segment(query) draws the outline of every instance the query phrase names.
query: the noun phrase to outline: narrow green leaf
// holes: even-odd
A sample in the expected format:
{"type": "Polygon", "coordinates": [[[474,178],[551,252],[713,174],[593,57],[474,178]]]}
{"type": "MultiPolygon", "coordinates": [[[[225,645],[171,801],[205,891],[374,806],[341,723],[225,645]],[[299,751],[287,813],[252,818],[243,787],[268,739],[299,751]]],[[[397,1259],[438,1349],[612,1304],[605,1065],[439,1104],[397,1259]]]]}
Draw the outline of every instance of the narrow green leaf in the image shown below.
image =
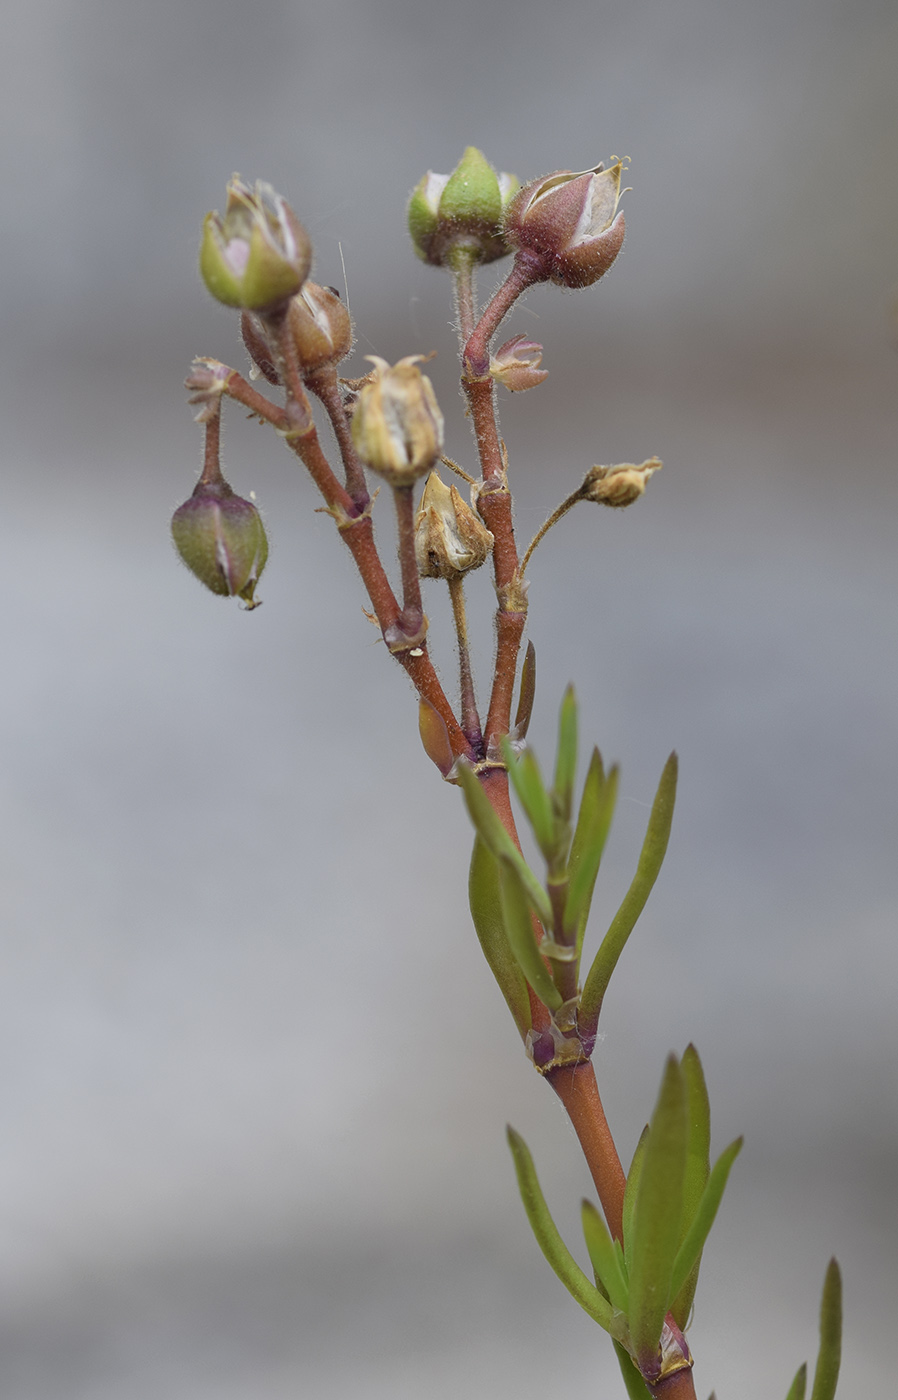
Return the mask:
{"type": "Polygon", "coordinates": [[[521,672],[519,700],[513,728],[513,736],[517,739],[525,739],[528,730],[535,697],[536,681],[536,654],[533,642],[528,641],[521,672]]]}
{"type": "MultiPolygon", "coordinates": [[[[681,1061],[687,1092],[688,1144],[683,1194],[683,1216],[681,1224],[681,1245],[698,1210],[710,1173],[710,1109],[706,1084],[700,1060],[694,1046],[690,1044],[685,1051],[681,1061]]],[[[686,1327],[693,1303],[701,1259],[699,1254],[681,1289],[674,1288],[672,1305],[670,1310],[681,1329],[686,1327]]]]}
{"type": "Polygon", "coordinates": [[[548,897],[538,879],[529,867],[489,801],[470,765],[460,760],[455,769],[471,819],[478,833],[496,858],[507,865],[514,871],[532,906],[545,927],[551,927],[552,913],[548,897]]]}
{"type": "Polygon", "coordinates": [[[480,837],[475,835],[469,878],[469,901],[475,929],[488,964],[516,1022],[520,1034],[524,1037],[531,1026],[530,1003],[525,979],[509,942],[504,923],[499,877],[500,865],[480,837]]]}
{"type": "Polygon", "coordinates": [[[677,758],[673,753],[665,766],[655,798],[635,877],[601,945],[587,977],[581,999],[580,1024],[588,1031],[594,1031],[608,983],[629,936],[644,907],[661,867],[668,843],[675,799],[677,776],[677,758]]]}
{"type": "Polygon", "coordinates": [[[507,1130],[508,1141],[514,1161],[519,1188],[531,1228],[545,1257],[561,1281],[584,1310],[601,1326],[613,1335],[620,1335],[622,1330],[619,1322],[615,1324],[612,1306],[599,1292],[582,1271],[565,1245],[552,1219],[539,1184],[531,1154],[522,1137],[509,1126],[507,1130]]]}
{"type": "Polygon", "coordinates": [[[637,1194],[649,1131],[648,1123],[641,1134],[632,1158],[625,1189],[622,1217],[624,1255],[628,1272],[632,1265],[633,1226],[637,1194]]]}
{"type": "Polygon", "coordinates": [[[597,808],[606,779],[601,755],[598,748],[594,746],[587,772],[579,809],[576,827],[574,832],[569,861],[569,873],[573,874],[582,858],[587,832],[591,829],[597,808]]]}
{"type": "Polygon", "coordinates": [[[587,801],[587,790],[585,789],[573,845],[570,866],[571,873],[563,917],[564,929],[576,932],[576,947],[581,948],[599,867],[613,816],[617,793],[618,771],[613,767],[595,798],[589,795],[589,810],[584,820],[584,807],[587,801]]]}
{"type": "Polygon", "coordinates": [[[786,1400],[805,1400],[807,1373],[807,1366],[804,1362],[797,1372],[786,1398],[786,1400]]]}
{"type": "Polygon", "coordinates": [[[511,949],[525,978],[542,1002],[552,1010],[558,1010],[563,1003],[563,999],[555,984],[539,950],[532,923],[530,906],[521,885],[506,862],[500,861],[499,877],[502,908],[505,927],[511,949]]]}
{"type": "Polygon", "coordinates": [[[577,704],[573,686],[569,685],[563,697],[560,711],[557,755],[554,782],[554,793],[559,814],[566,822],[570,822],[576,773],[578,738],[578,723],[577,704]]]}
{"type": "Polygon", "coordinates": [[[629,1268],[630,1301],[629,1316],[632,1354],[643,1374],[650,1370],[657,1356],[664,1319],[669,1307],[671,1276],[678,1247],[687,1143],[686,1092],[683,1076],[675,1056],[671,1055],[667,1061],[644,1152],[633,1220],[632,1259],[629,1268]]]}
{"type": "Polygon", "coordinates": [[[651,1394],[626,1349],[618,1342],[614,1340],[613,1344],[617,1356],[629,1400],[651,1400],[651,1394]]]}
{"type": "Polygon", "coordinates": [[[842,1290],[841,1273],[837,1262],[834,1257],[829,1263],[825,1276],[820,1313],[820,1344],[810,1400],[834,1400],[840,1367],[842,1322],[842,1290]]]}
{"type": "Polygon", "coordinates": [[[519,755],[504,735],[499,743],[510,779],[532,828],[541,852],[547,861],[551,861],[558,845],[558,824],[555,818],[550,797],[542,778],[537,761],[529,748],[519,755]]]}
{"type": "Polygon", "coordinates": [[[741,1136],[728,1146],[718,1159],[711,1172],[697,1211],[677,1253],[671,1282],[672,1296],[676,1298],[699,1259],[706,1240],[715,1219],[725,1188],[731,1167],[743,1144],[741,1136]]]}
{"type": "Polygon", "coordinates": [[[602,1284],[614,1308],[626,1315],[629,1305],[629,1287],[610,1234],[604,1221],[594,1205],[585,1198],[582,1203],[582,1221],[585,1239],[591,1262],[598,1281],[602,1284]]]}

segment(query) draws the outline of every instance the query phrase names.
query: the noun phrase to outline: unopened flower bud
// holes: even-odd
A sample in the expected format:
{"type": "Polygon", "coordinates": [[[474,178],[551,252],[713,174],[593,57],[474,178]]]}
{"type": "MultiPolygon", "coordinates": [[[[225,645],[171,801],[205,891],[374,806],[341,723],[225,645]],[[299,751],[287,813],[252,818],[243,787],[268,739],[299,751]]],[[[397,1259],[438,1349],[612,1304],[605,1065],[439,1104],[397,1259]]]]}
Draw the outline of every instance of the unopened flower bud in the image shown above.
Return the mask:
{"type": "Polygon", "coordinates": [[[594,466],[586,476],[581,493],[581,499],[590,500],[611,507],[621,508],[630,505],[644,493],[648,479],[664,465],[656,456],[639,465],[621,464],[609,466],[594,466]]]}
{"type": "Polygon", "coordinates": [[[173,539],[181,559],[200,581],[214,593],[224,596],[238,596],[246,601],[248,608],[258,606],[253,593],[267,560],[268,542],[259,512],[253,504],[236,495],[224,480],[214,483],[199,483],[191,496],[174,514],[171,525],[173,539]]]}
{"type": "Polygon", "coordinates": [[[297,352],[300,369],[309,373],[329,365],[335,365],[348,356],[352,347],[352,327],[349,313],[334,289],[306,281],[300,292],[290,301],[288,309],[288,324],[297,352]]]}
{"type": "Polygon", "coordinates": [[[377,356],[367,356],[376,367],[369,381],[361,388],[352,419],[352,437],[361,460],[395,487],[409,486],[430,470],[441,453],[443,442],[443,419],[430,381],[417,367],[423,356],[407,356],[394,366],[377,356]]]}
{"type": "Polygon", "coordinates": [[[505,236],[509,244],[527,254],[540,270],[540,278],[570,288],[587,287],[604,275],[620,251],[625,231],[623,213],[617,213],[622,165],[619,161],[608,171],[601,165],[580,174],[564,171],[543,177],[525,186],[509,205],[505,220],[505,236]]]}
{"type": "Polygon", "coordinates": [[[308,236],[296,216],[280,195],[268,184],[259,182],[252,188],[235,175],[227,187],[228,197],[224,216],[214,211],[206,216],[200,253],[200,270],[210,294],[225,305],[269,312],[278,311],[300,289],[310,270],[312,250],[308,236]]]}
{"type": "Polygon", "coordinates": [[[493,536],[476,514],[465,502],[454,485],[447,487],[435,471],[428,477],[415,522],[415,551],[419,574],[423,577],[452,579],[481,566],[490,554],[493,544],[493,536]]]}
{"type": "Polygon", "coordinates": [[[490,359],[489,374],[512,392],[523,391],[536,386],[548,378],[548,372],[540,369],[543,348],[540,344],[529,341],[525,335],[518,335],[505,343],[490,359]]]}
{"type": "Polygon", "coordinates": [[[423,260],[437,266],[451,267],[459,252],[472,256],[477,263],[487,263],[507,255],[509,248],[502,234],[503,211],[520,186],[516,177],[504,172],[497,175],[482,153],[474,147],[468,147],[451,176],[428,172],[412,193],[408,208],[408,224],[415,251],[423,260]]]}

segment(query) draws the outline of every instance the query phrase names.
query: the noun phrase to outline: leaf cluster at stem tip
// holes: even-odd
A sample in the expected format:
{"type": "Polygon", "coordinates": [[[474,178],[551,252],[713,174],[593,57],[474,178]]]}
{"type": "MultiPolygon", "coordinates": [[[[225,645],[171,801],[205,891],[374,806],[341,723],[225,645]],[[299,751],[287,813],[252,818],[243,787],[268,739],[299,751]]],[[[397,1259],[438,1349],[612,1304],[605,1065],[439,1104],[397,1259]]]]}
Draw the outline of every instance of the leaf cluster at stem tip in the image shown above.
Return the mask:
{"type": "MultiPolygon", "coordinates": [[[[618,769],[605,770],[598,748],[593,749],[576,814],[574,801],[578,750],[578,711],[573,687],[568,688],[561,703],[556,759],[551,786],[545,781],[537,759],[514,733],[500,741],[501,753],[512,785],[546,866],[544,880],[532,870],[494,807],[475,768],[462,760],[455,771],[477,833],[469,889],[474,922],[488,961],[523,1036],[530,1028],[528,986],[554,1017],[563,1038],[578,1042],[567,1057],[588,1058],[594,1044],[600,1011],[610,978],[660,871],[669,840],[677,780],[677,756],[668,759],[657,790],[635,876],[602,941],[581,988],[579,976],[583,944],[595,886],[613,816],[618,788],[618,769]]],[[[522,677],[522,691],[533,687],[532,675],[522,677]]]]}

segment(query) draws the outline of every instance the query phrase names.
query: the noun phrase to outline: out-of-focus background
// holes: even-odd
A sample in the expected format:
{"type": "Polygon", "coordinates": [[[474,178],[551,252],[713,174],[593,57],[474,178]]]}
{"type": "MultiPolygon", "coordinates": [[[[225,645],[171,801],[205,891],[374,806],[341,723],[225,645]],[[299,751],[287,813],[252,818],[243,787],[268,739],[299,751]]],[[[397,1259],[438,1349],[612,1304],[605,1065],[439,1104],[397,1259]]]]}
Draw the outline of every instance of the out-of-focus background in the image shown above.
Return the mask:
{"type": "MultiPolygon", "coordinates": [[[[584,735],[623,765],[622,799],[595,915],[608,918],[630,877],[659,770],[672,746],[681,753],[681,793],[667,867],[612,987],[596,1062],[625,1159],[651,1109],[665,1053],[694,1039],[708,1069],[716,1151],[740,1131],[747,1136],[705,1263],[693,1330],[698,1393],[733,1400],[784,1396],[799,1361],[814,1354],[822,1272],[835,1252],[846,1276],[843,1397],[891,1393],[898,1286],[898,859],[896,353],[898,14],[891,0],[459,0],[451,6],[409,1],[40,0],[9,8],[4,24],[3,377],[2,977],[0,985],[0,1390],[7,1400],[353,1400],[622,1393],[610,1347],[554,1280],[527,1231],[503,1137],[507,1118],[530,1140],[552,1207],[572,1242],[587,1178],[560,1109],[529,1069],[469,927],[464,884],[470,833],[455,790],[442,786],[418,745],[413,694],[362,615],[362,589],[309,484],[271,433],[226,413],[225,464],[236,490],[258,493],[274,545],[254,614],[206,594],[173,557],[167,518],[193,486],[201,445],[180,385],[194,353],[245,364],[233,318],[206,297],[195,268],[200,223],[233,170],[270,180],[290,198],[314,237],[320,281],[347,284],[362,355],[440,351],[432,373],[450,423],[448,451],[471,465],[471,445],[455,387],[448,279],[414,260],[404,232],[404,199],[426,168],[449,171],[470,141],[521,178],[629,155],[628,244],[605,284],[573,295],[537,288],[508,324],[544,342],[547,384],[502,406],[524,541],[592,463],[664,457],[645,500],[621,515],[584,508],[562,523],[533,560],[531,631],[541,664],[534,747],[547,754],[563,685],[577,680],[584,735]]],[[[485,573],[470,588],[481,660],[488,660],[490,591],[485,573]]]]}

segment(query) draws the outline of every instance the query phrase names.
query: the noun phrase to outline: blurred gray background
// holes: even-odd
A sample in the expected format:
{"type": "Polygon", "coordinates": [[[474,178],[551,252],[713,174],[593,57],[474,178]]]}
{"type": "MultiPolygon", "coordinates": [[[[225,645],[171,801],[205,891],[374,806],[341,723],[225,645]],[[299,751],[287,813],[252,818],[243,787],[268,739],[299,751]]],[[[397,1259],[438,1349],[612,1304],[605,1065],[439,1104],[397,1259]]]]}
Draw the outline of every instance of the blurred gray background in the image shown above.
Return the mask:
{"type": "MultiPolygon", "coordinates": [[[[193,486],[201,447],[180,383],[197,352],[244,364],[233,318],[206,297],[195,268],[199,226],[233,170],[270,180],[292,200],[315,240],[319,280],[348,286],[361,355],[440,351],[432,373],[450,424],[447,450],[472,465],[455,383],[448,280],[414,260],[404,234],[404,199],[425,169],[450,170],[469,141],[521,177],[630,156],[627,249],[603,285],[574,295],[538,288],[508,324],[544,342],[549,382],[503,407],[524,541],[591,464],[662,455],[666,468],[632,512],[575,512],[534,557],[530,632],[541,661],[535,748],[547,753],[564,684],[577,680],[584,735],[623,765],[623,795],[597,903],[596,927],[626,888],[663,758],[680,750],[682,787],[667,867],[613,985],[596,1062],[625,1159],[652,1105],[665,1053],[695,1040],[709,1074],[715,1148],[747,1135],[703,1270],[692,1336],[699,1396],[778,1400],[815,1344],[819,1290],[829,1254],[839,1255],[847,1284],[843,1397],[892,1393],[898,1290],[898,1022],[896,387],[898,12],[891,0],[465,0],[450,6],[401,0],[116,2],[9,4],[4,17],[3,406],[2,973],[0,985],[0,1391],[6,1400],[447,1400],[451,1396],[622,1395],[609,1347],[551,1276],[527,1230],[503,1138],[507,1118],[531,1141],[553,1210],[572,1243],[587,1178],[561,1110],[528,1068],[470,930],[464,891],[470,833],[455,790],[442,786],[418,745],[413,694],[362,616],[362,589],[309,484],[271,433],[226,414],[225,465],[238,492],[257,491],[274,545],[255,614],[205,594],[173,557],[167,518],[193,486]]],[[[490,587],[485,575],[470,588],[481,662],[490,656],[490,587]]],[[[436,648],[450,684],[452,651],[436,648]]]]}

